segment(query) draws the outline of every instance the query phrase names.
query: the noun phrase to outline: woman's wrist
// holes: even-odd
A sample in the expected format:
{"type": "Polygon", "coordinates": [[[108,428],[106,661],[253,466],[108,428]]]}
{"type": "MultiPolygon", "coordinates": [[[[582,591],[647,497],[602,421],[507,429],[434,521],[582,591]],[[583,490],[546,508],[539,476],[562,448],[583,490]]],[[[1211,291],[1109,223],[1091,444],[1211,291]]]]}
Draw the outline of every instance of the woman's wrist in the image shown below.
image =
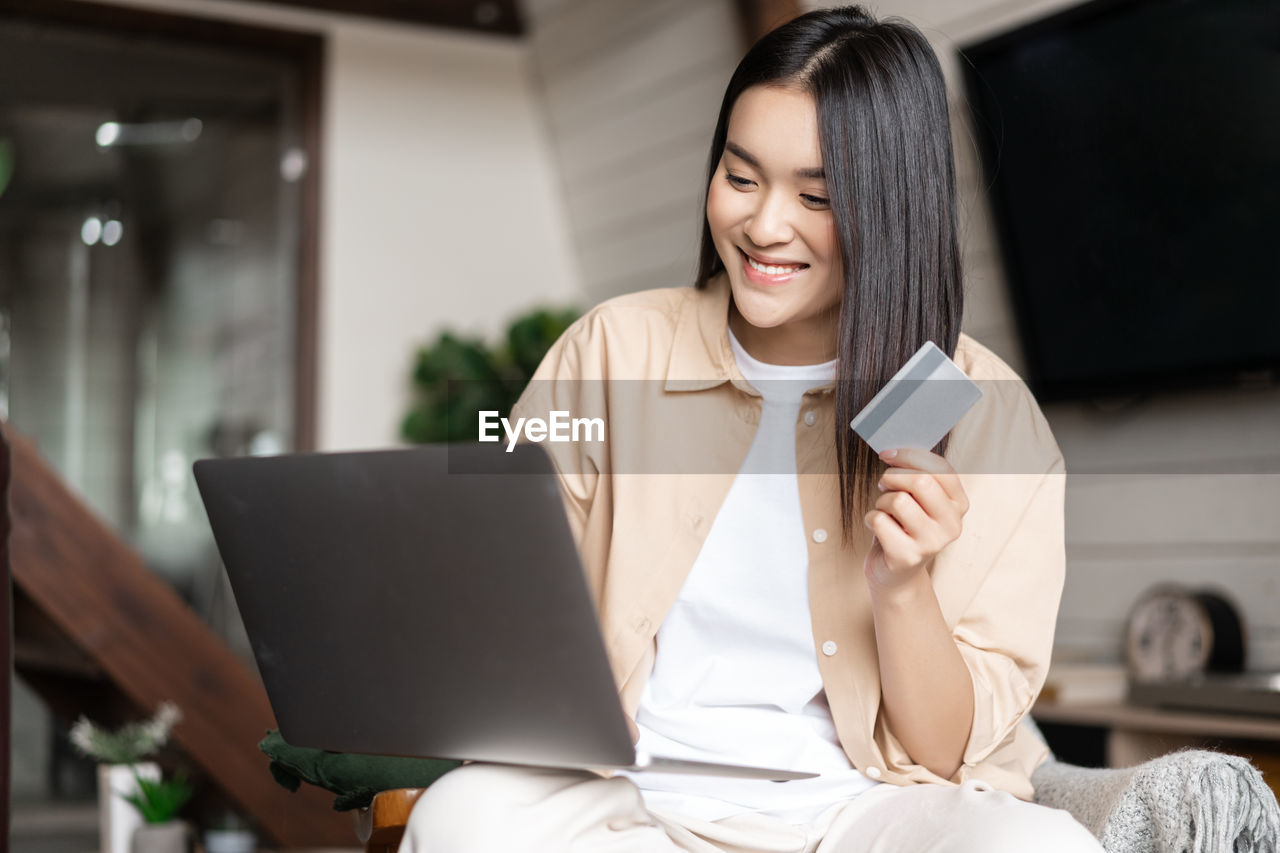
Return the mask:
{"type": "Polygon", "coordinates": [[[900,582],[885,586],[876,584],[868,580],[868,585],[873,608],[877,613],[894,614],[900,613],[905,615],[919,612],[921,608],[927,607],[938,608],[938,603],[927,567],[913,573],[900,582]]]}

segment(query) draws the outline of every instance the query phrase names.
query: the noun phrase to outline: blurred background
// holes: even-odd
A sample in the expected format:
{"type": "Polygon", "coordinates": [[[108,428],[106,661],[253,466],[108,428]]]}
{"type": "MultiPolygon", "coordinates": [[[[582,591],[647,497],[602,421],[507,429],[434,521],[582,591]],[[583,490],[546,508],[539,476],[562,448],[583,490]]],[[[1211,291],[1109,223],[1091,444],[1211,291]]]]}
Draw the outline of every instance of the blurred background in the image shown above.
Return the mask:
{"type": "MultiPolygon", "coordinates": [[[[0,412],[13,445],[14,484],[38,456],[42,499],[14,499],[10,829],[15,850],[93,850],[98,834],[94,767],[68,746],[66,728],[77,712],[119,719],[151,713],[167,637],[131,651],[94,646],[117,623],[94,616],[123,606],[107,580],[70,592],[35,565],[115,579],[99,542],[117,542],[191,609],[223,649],[200,667],[253,666],[189,470],[193,460],[212,455],[381,447],[401,442],[416,355],[446,329],[473,339],[500,340],[513,320],[541,307],[583,309],[619,293],[692,282],[708,145],[725,83],[746,47],[775,24],[821,4],[759,0],[327,0],[315,3],[218,0],[0,0],[0,412]],[[80,557],[42,546],[71,524],[45,510],[75,504],[88,509],[80,557]]],[[[1094,41],[1075,0],[883,0],[872,12],[907,17],[929,36],[949,81],[968,298],[963,328],[1034,381],[1068,463],[1068,578],[1056,635],[1057,690],[1121,701],[1130,612],[1154,584],[1214,591],[1238,612],[1248,672],[1280,672],[1280,388],[1269,298],[1206,279],[1201,290],[1220,294],[1221,317],[1187,302],[1183,319],[1143,336],[1109,338],[1088,321],[1122,315],[1130,333],[1169,306],[1168,270],[1138,261],[1123,269],[1141,288],[1115,304],[1079,297],[1076,316],[1034,297],[1037,269],[1027,259],[1028,193],[1050,210],[1076,151],[1017,149],[1019,123],[1037,125],[1051,88],[1015,90],[1034,66],[1067,93],[1102,96],[1118,77],[1065,78],[1119,32],[1128,9],[1157,16],[1177,4],[1108,2],[1094,41]],[[1113,363],[1139,353],[1116,375],[1057,376],[1054,365],[1102,352],[1113,363]],[[1185,353],[1207,338],[1224,339],[1192,360],[1143,361],[1151,350],[1185,353]],[[1063,318],[1056,338],[1045,328],[1045,313],[1063,318]],[[1074,66],[1048,62],[1075,49],[1074,66]]],[[[1148,222],[1153,247],[1204,242],[1188,225],[1158,219],[1175,206],[1197,221],[1231,220],[1236,235],[1280,223],[1280,184],[1271,153],[1221,179],[1234,190],[1160,199],[1110,219],[1148,222]]],[[[1093,252],[1080,220],[1105,217],[1114,184],[1102,184],[1060,223],[1045,213],[1050,232],[1067,235],[1045,264],[1115,292],[1106,259],[1082,272],[1064,263],[1093,252]]],[[[1159,128],[1123,155],[1091,153],[1165,186],[1196,160],[1194,147],[1162,159],[1159,128]]],[[[1225,4],[1256,19],[1258,93],[1280,91],[1280,28],[1272,3],[1225,4]]],[[[1192,115],[1185,124],[1207,147],[1225,137],[1274,153],[1275,125],[1245,123],[1236,111],[1212,124],[1192,115]]],[[[1079,736],[1100,738],[1098,761],[1116,760],[1113,718],[1062,719],[1079,736]]],[[[213,812],[246,813],[226,792],[240,771],[208,768],[213,812]]],[[[1233,18],[1217,42],[1197,43],[1204,68],[1232,54],[1233,18]]],[[[1280,723],[1242,733],[1256,751],[1280,753],[1280,723]]],[[[1242,272],[1262,293],[1280,292],[1273,260],[1242,272]]],[[[220,707],[236,700],[213,689],[193,715],[217,729],[220,707]]],[[[1134,87],[1113,98],[1119,112],[1144,99],[1169,97],[1134,87]]],[[[1209,724],[1181,734],[1222,737],[1209,724]]],[[[1219,244],[1219,255],[1243,256],[1245,248],[1219,244]]],[[[286,830],[260,835],[289,847],[286,830]]],[[[217,752],[214,740],[180,749],[217,752]]]]}

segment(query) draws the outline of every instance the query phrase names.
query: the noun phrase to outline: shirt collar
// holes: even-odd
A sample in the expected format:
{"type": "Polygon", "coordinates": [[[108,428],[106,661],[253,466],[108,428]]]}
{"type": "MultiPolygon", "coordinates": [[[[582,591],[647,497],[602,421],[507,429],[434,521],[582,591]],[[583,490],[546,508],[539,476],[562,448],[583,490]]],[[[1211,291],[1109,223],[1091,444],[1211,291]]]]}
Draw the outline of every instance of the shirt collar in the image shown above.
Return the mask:
{"type": "Polygon", "coordinates": [[[727,329],[730,292],[726,274],[722,271],[708,280],[705,288],[696,291],[681,303],[667,366],[665,391],[697,391],[715,387],[726,382],[746,383],[737,367],[730,347],[727,329]]]}

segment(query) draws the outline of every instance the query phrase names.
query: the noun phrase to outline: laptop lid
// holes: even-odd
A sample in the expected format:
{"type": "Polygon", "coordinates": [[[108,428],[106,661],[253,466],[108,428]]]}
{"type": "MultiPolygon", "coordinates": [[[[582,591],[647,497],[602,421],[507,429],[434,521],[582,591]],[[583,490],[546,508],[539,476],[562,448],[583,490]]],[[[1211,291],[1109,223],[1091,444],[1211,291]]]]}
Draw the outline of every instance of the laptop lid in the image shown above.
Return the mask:
{"type": "Polygon", "coordinates": [[[552,766],[612,767],[631,765],[635,757],[601,638],[597,616],[564,513],[551,461],[538,446],[450,445],[379,451],[302,454],[197,461],[193,471],[282,735],[292,744],[346,752],[424,756],[552,766]]]}

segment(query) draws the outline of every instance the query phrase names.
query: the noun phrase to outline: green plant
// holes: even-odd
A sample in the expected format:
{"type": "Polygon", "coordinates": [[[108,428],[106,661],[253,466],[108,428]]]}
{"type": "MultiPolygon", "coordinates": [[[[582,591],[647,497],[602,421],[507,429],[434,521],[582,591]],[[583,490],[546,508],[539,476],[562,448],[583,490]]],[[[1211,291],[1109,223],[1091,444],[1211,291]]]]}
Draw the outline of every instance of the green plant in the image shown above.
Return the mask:
{"type": "Polygon", "coordinates": [[[181,713],[176,706],[168,702],[162,702],[153,718],[140,722],[127,724],[114,731],[109,731],[96,725],[82,715],[73,726],[69,733],[71,742],[79,751],[101,763],[112,764],[133,764],[154,753],[167,742],[171,729],[181,718],[181,713]]]}
{"type": "Polygon", "coordinates": [[[146,823],[151,824],[164,823],[174,819],[177,814],[190,799],[194,792],[194,787],[180,770],[172,779],[151,780],[140,776],[135,769],[134,774],[139,790],[135,793],[127,795],[123,798],[136,807],[146,823]]]}
{"type": "Polygon", "coordinates": [[[413,373],[414,403],[402,422],[401,435],[410,442],[423,443],[477,440],[477,412],[484,410],[498,411],[502,416],[508,414],[549,348],[580,314],[575,308],[561,310],[537,309],[513,320],[501,345],[491,347],[478,338],[461,338],[448,331],[442,332],[432,345],[419,349],[415,358],[413,373]]]}

